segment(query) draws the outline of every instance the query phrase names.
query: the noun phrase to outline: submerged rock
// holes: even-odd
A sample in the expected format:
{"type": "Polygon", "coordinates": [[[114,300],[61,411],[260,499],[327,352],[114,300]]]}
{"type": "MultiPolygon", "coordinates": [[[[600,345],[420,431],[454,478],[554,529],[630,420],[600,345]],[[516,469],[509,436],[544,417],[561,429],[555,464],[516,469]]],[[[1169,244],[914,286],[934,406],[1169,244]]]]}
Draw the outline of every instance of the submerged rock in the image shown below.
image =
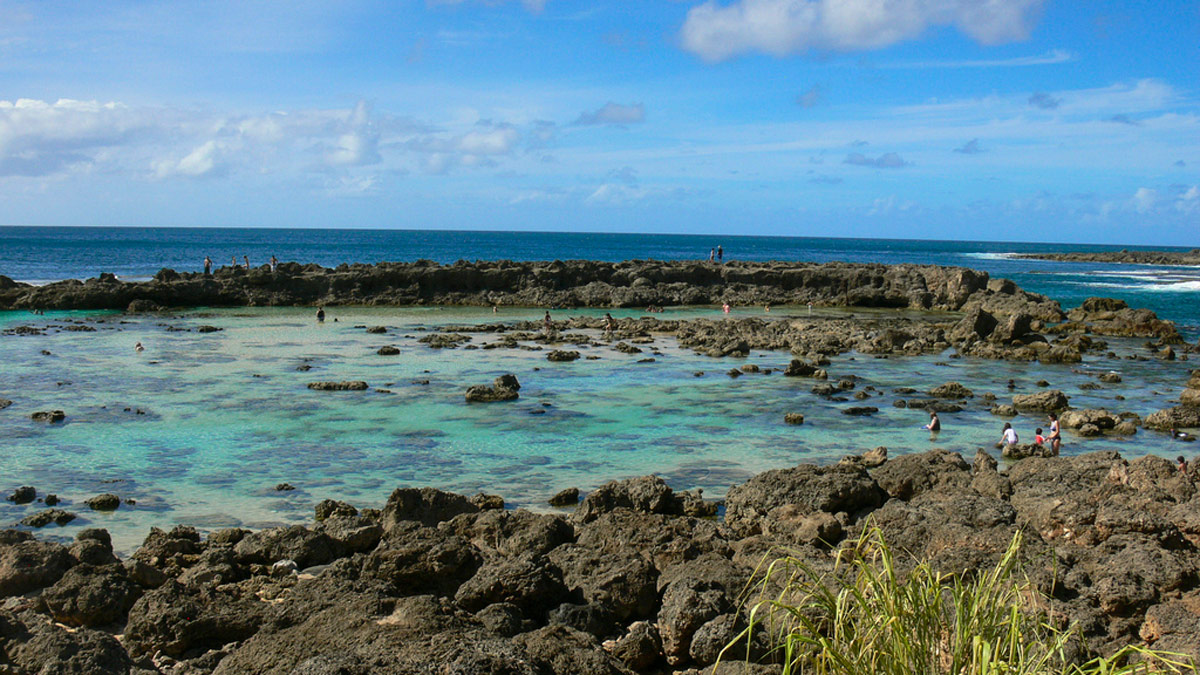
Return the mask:
{"type": "Polygon", "coordinates": [[[492,386],[480,385],[471,386],[466,390],[465,397],[467,402],[492,402],[516,400],[519,396],[520,385],[516,377],[510,374],[506,374],[496,378],[492,386]]]}
{"type": "Polygon", "coordinates": [[[62,526],[70,522],[76,518],[76,514],[59,509],[48,509],[28,515],[20,521],[22,525],[36,528],[40,528],[52,523],[62,526]]]}
{"type": "Polygon", "coordinates": [[[89,499],[85,502],[92,510],[99,511],[114,511],[120,506],[121,502],[120,498],[116,495],[111,493],[105,493],[89,499]]]}
{"type": "Polygon", "coordinates": [[[307,387],[312,390],[323,391],[361,391],[369,389],[367,383],[363,381],[320,381],[308,383],[307,387]]]}

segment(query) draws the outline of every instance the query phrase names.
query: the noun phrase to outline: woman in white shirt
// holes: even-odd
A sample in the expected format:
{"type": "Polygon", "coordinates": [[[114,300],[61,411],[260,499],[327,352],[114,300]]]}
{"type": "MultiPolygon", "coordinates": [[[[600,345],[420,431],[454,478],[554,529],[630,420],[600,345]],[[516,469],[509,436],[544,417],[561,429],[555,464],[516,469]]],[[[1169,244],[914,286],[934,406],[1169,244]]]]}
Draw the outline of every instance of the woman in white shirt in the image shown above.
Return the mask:
{"type": "Polygon", "coordinates": [[[1018,438],[1017,434],[1010,423],[1005,423],[1001,440],[1001,444],[1011,446],[1018,444],[1018,438]]]}

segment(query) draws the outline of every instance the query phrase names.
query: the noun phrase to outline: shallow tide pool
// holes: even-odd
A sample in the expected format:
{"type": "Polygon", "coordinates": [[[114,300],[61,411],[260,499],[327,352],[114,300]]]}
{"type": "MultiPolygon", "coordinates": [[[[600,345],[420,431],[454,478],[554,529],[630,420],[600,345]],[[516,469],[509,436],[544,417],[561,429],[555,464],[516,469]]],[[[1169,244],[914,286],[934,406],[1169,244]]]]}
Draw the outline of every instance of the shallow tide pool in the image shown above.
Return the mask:
{"type": "MultiPolygon", "coordinates": [[[[202,529],[307,522],[317,501],[330,497],[362,506],[380,506],[397,486],[432,486],[467,494],[483,491],[502,495],[510,506],[545,508],[546,499],[564,487],[589,489],[612,479],[658,473],[677,489],[703,488],[705,497],[720,498],[730,486],[760,471],[808,462],[827,462],[883,444],[893,454],[943,447],[970,456],[998,440],[1004,420],[990,414],[977,395],[989,392],[1010,403],[1009,379],[1016,380],[1016,393],[1032,393],[1041,378],[1067,393],[1074,408],[1102,407],[1145,415],[1174,403],[1187,378],[1188,363],[1095,358],[1067,367],[936,356],[876,358],[855,353],[833,357],[829,377],[858,376],[857,391],[869,385],[879,393],[864,401],[833,402],[810,392],[814,380],[782,376],[790,354],[754,351],[748,359],[712,359],[681,349],[665,334],[636,354],[563,345],[600,359],[551,364],[543,351],[500,349],[432,349],[416,340],[441,326],[539,319],[535,310],[337,308],[319,325],[309,309],[273,308],[202,311],[166,316],[66,312],[49,314],[0,313],[0,329],[25,325],[47,328],[45,335],[0,335],[0,397],[14,402],[0,413],[0,492],[24,485],[58,495],[78,518],[65,527],[47,526],[42,535],[70,537],[82,527],[108,527],[119,550],[132,550],[153,526],[192,524],[202,529]],[[942,414],[944,430],[935,438],[922,429],[927,414],[894,406],[898,386],[927,390],[948,381],[959,381],[977,393],[963,412],[942,414]],[[471,384],[488,384],[499,374],[514,373],[522,384],[519,401],[468,405],[462,394],[471,384]],[[137,501],[112,513],[92,512],[82,501],[106,491],[137,501]],[[305,385],[318,380],[364,380],[370,391],[314,392],[305,385]],[[66,422],[50,425],[29,419],[34,410],[65,410],[66,422]],[[748,362],[777,372],[730,378],[725,372],[748,362]],[[1121,372],[1124,382],[1081,389],[1109,369],[1121,372]],[[843,416],[841,409],[857,405],[877,406],[879,413],[866,417],[843,416]],[[783,424],[788,411],[806,415],[801,427],[783,424]],[[383,344],[399,348],[397,357],[375,354],[383,344]],[[387,334],[368,334],[362,326],[387,326],[387,334]],[[195,332],[202,324],[222,328],[217,332],[195,332]],[[280,492],[273,488],[284,481],[297,489],[280,492]],[[65,330],[81,324],[96,331],[65,330]]],[[[1193,447],[1144,430],[1132,438],[1067,439],[1064,454],[1115,448],[1127,456],[1193,454],[1193,447]]],[[[0,524],[12,523],[45,506],[0,502],[0,524]]],[[[1020,416],[1013,421],[1024,442],[1031,439],[1042,417],[1020,416]]],[[[1118,355],[1149,354],[1139,341],[1108,340],[1118,355]]],[[[668,312],[664,319],[721,315],[703,309],[668,312]]],[[[475,333],[470,344],[481,346],[498,338],[495,334],[475,333]]],[[[555,319],[604,313],[582,310],[555,312],[555,319]]],[[[775,308],[771,316],[806,315],[803,309],[775,308]]]]}

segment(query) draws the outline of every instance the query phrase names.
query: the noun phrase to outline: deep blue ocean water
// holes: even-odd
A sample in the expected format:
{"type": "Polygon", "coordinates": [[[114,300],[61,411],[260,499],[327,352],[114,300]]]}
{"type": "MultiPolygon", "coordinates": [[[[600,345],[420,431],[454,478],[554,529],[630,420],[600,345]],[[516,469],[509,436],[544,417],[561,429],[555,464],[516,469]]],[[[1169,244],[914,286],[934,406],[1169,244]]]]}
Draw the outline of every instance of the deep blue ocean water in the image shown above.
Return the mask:
{"type": "Polygon", "coordinates": [[[707,258],[710,249],[722,245],[726,260],[830,261],[958,265],[983,270],[995,277],[1010,278],[1027,290],[1046,294],[1068,308],[1091,296],[1117,297],[1177,322],[1190,338],[1200,333],[1200,268],[1046,262],[1012,258],[1013,253],[1149,249],[1154,247],[999,242],[789,237],[409,230],[296,229],[0,227],[0,275],[37,284],[67,278],[88,278],[107,271],[126,279],[148,278],[164,266],[179,271],[200,271],[204,257],[209,255],[218,267],[248,256],[252,265],[263,265],[273,254],[282,261],[315,262],[323,265],[428,259],[447,264],[459,260],[652,259],[673,260],[707,258]]]}

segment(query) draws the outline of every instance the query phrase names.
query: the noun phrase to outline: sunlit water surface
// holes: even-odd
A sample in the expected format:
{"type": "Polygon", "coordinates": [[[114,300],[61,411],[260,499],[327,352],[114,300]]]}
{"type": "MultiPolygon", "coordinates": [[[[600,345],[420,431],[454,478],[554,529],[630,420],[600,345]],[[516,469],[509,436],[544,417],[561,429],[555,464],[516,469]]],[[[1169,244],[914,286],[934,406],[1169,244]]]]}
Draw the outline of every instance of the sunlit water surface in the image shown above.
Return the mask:
{"type": "MultiPolygon", "coordinates": [[[[1039,378],[1068,393],[1075,408],[1099,407],[1145,414],[1174,404],[1187,376],[1187,363],[1096,359],[1068,367],[934,356],[877,358],[852,353],[832,358],[831,379],[853,374],[883,393],[864,401],[833,402],[811,393],[812,380],[754,373],[733,379],[725,372],[746,362],[780,370],[792,358],[786,353],[754,353],[747,359],[713,359],[680,349],[670,336],[661,336],[641,354],[627,355],[606,347],[572,348],[600,359],[551,364],[542,350],[430,349],[416,339],[448,324],[538,319],[534,310],[428,309],[339,309],[318,325],[308,309],[237,309],[162,316],[80,313],[0,313],[0,327],[50,326],[45,336],[0,335],[0,397],[15,402],[0,412],[0,489],[7,493],[21,484],[57,494],[79,518],[65,527],[48,526],[43,535],[69,537],[83,527],[106,527],[124,552],[138,545],[150,527],[189,523],[202,529],[307,522],[319,500],[332,497],[361,506],[380,506],[396,486],[432,486],[467,494],[483,491],[502,495],[510,506],[544,507],[550,495],[571,485],[586,490],[612,479],[657,473],[677,489],[702,488],[713,499],[756,472],[808,462],[827,462],[883,444],[894,454],[944,447],[968,456],[999,439],[1002,422],[977,397],[960,413],[942,415],[944,429],[935,440],[923,429],[924,412],[894,407],[897,386],[926,390],[950,380],[1009,401],[1008,379],[1016,379],[1018,393],[1034,392],[1039,378]],[[516,374],[522,385],[519,401],[468,405],[463,391],[506,372],[516,374]],[[137,500],[113,513],[93,513],[82,501],[104,491],[137,500]],[[314,392],[305,385],[318,380],[365,380],[372,388],[364,392],[314,392]],[[1093,391],[1080,388],[1112,368],[1125,379],[1093,391]],[[33,423],[30,412],[64,409],[65,424],[33,423]],[[849,417],[840,411],[855,404],[879,407],[872,417],[849,417]],[[788,411],[806,415],[801,427],[783,424],[788,411]],[[73,321],[83,321],[96,332],[63,331],[73,321]],[[400,348],[398,357],[375,354],[383,344],[400,348]],[[367,334],[362,326],[387,325],[388,334],[367,334]],[[201,324],[221,327],[220,332],[195,333],[201,324]],[[297,489],[275,491],[285,481],[297,489]]],[[[1173,457],[1189,447],[1161,434],[1143,431],[1133,438],[1067,439],[1065,454],[1112,448],[1130,457],[1150,453],[1173,457]]],[[[0,503],[0,523],[11,523],[44,506],[0,503]]],[[[1120,356],[1148,353],[1139,341],[1109,341],[1120,356]]],[[[1023,416],[1014,422],[1025,441],[1042,418],[1023,416]]],[[[720,316],[709,309],[669,311],[664,318],[720,316]]],[[[772,316],[805,315],[805,309],[774,308],[772,316]]],[[[474,346],[497,340],[494,334],[474,334],[474,346]]],[[[583,310],[558,313],[557,319],[589,314],[583,310]]]]}

